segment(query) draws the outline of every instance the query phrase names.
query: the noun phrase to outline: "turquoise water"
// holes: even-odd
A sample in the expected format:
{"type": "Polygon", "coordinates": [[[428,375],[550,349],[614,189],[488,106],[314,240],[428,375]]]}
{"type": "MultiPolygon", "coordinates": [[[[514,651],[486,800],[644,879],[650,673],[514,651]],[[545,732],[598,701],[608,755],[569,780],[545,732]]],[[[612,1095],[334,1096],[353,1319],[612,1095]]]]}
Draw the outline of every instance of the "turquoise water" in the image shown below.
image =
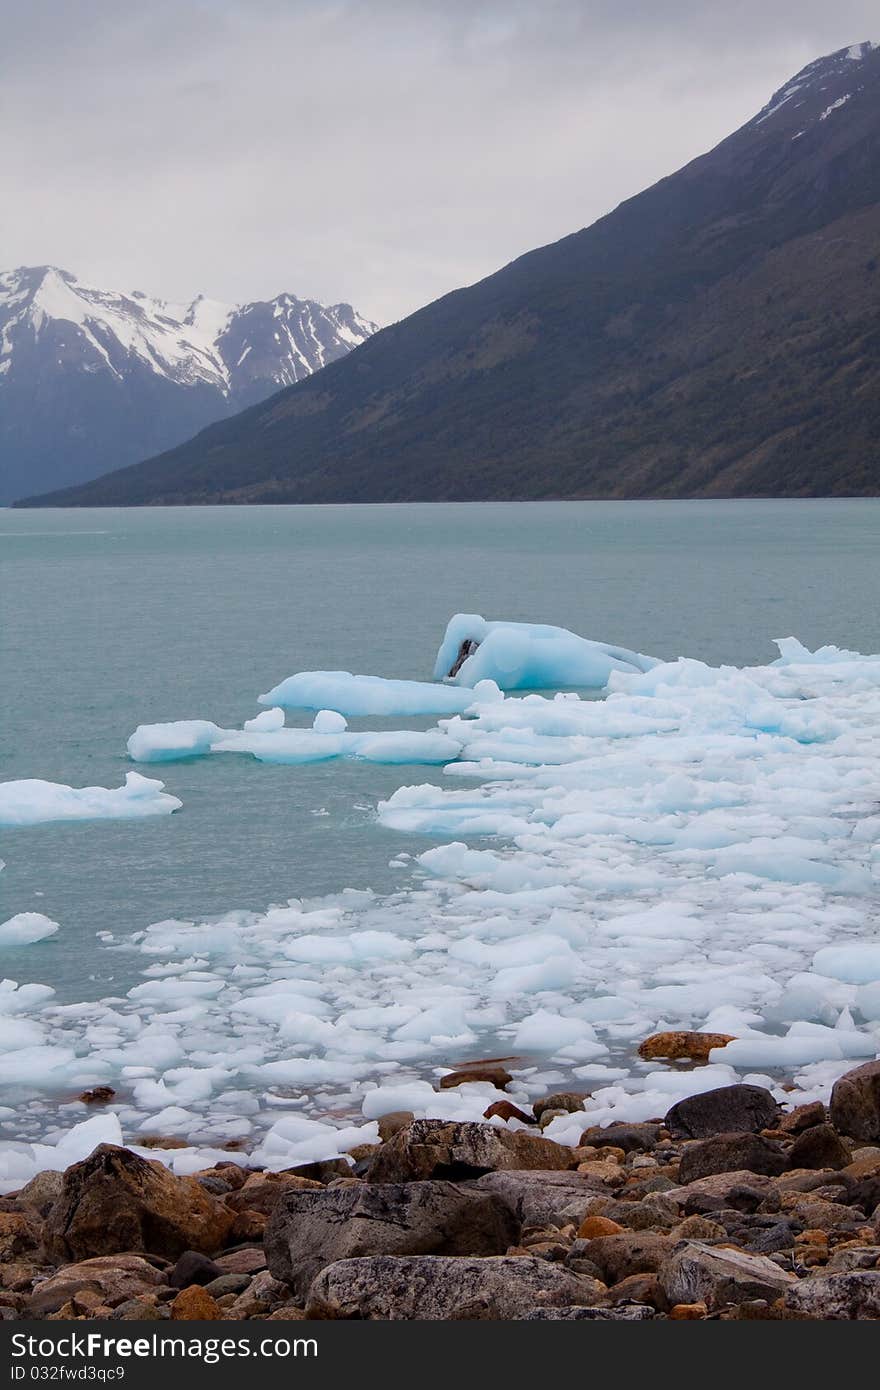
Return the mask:
{"type": "MultiPolygon", "coordinates": [[[[688,654],[713,663],[753,664],[773,658],[772,637],[794,634],[810,647],[830,642],[871,652],[880,649],[877,573],[880,502],[860,500],[430,505],[306,508],[218,508],[73,511],[0,511],[0,691],[3,711],[2,778],[35,777],[76,785],[120,785],[128,768],[125,741],[138,723],[201,716],[232,727],[257,712],[256,696],[299,668],[336,668],[425,680],[449,614],[462,609],[489,617],[557,623],[596,638],[664,657],[688,654]]],[[[125,934],[167,917],[192,918],[323,894],[346,885],[382,891],[405,885],[408,871],[388,864],[402,850],[418,853],[429,844],[378,828],[371,808],[403,782],[442,782],[441,770],[336,763],[287,768],[219,756],[147,770],[184,801],[182,812],[150,821],[80,823],[3,832],[0,920],[20,911],[42,911],[63,925],[56,939],[3,953],[2,974],[54,984],[63,999],[91,998],[126,989],[138,980],[139,959],[102,949],[95,933],[125,934]]],[[[359,720],[352,727],[426,727],[433,721],[359,720]]]]}

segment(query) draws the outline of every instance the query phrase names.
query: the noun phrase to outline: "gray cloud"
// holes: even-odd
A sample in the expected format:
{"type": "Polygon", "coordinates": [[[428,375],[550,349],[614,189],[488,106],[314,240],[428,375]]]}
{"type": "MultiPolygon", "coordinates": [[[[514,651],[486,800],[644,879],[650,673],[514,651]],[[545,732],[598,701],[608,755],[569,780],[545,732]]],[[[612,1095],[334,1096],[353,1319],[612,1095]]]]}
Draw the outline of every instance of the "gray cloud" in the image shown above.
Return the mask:
{"type": "Polygon", "coordinates": [[[52,261],[90,280],[182,298],[200,290],[220,298],[248,299],[288,290],[329,300],[347,299],[380,321],[389,321],[456,286],[471,282],[524,251],[575,230],[707,148],[751,116],[789,75],[822,52],[880,34],[876,0],[705,0],[292,0],[30,0],[0,0],[4,36],[0,63],[0,267],[52,261]]]}

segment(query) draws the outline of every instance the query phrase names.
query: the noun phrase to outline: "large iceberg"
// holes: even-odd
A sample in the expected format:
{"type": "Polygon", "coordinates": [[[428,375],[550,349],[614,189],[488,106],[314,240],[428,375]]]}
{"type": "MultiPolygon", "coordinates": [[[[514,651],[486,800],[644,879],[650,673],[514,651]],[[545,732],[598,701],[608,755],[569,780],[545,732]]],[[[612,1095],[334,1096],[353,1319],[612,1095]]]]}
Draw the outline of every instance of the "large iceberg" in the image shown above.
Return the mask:
{"type": "Polygon", "coordinates": [[[344,671],[305,671],[290,676],[259,698],[259,703],[289,709],[319,710],[326,709],[336,711],[346,716],[393,716],[402,717],[444,715],[464,712],[475,696],[472,691],[451,689],[447,686],[417,681],[387,679],[372,675],[354,674],[344,671]]]}
{"type": "Polygon", "coordinates": [[[655,659],[621,648],[583,638],[563,628],[546,625],[486,620],[475,614],[457,614],[450,619],[435,662],[434,679],[453,682],[458,686],[473,687],[482,680],[494,680],[502,690],[553,689],[561,687],[604,689],[612,672],[644,672],[657,664],[655,659]]]}
{"type": "Polygon", "coordinates": [[[74,788],[69,786],[36,779],[17,780],[0,783],[0,826],[19,827],[49,822],[102,819],[136,819],[173,812],[181,807],[182,801],[165,792],[163,782],[146,778],[135,772],[129,772],[122,787],[109,789],[101,787],[74,788]]]}

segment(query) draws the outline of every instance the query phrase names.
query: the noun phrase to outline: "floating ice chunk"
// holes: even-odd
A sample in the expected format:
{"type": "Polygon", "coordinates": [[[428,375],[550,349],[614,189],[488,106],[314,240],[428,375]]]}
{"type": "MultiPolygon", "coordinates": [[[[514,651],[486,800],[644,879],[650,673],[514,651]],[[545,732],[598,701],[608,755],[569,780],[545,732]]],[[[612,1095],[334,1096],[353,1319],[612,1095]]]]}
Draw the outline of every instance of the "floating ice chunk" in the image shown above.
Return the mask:
{"type": "Polygon", "coordinates": [[[462,686],[474,686],[481,681],[492,678],[502,690],[545,689],[566,686],[600,689],[605,686],[612,671],[642,672],[655,665],[654,659],[631,651],[583,638],[563,628],[546,625],[498,621],[488,622],[479,615],[458,613],[450,619],[435,662],[434,676],[462,686]]]}
{"type": "Polygon", "coordinates": [[[284,727],[285,721],[285,715],[282,708],[271,708],[244,722],[243,727],[244,732],[274,732],[284,727]]]}
{"type": "Polygon", "coordinates": [[[339,758],[356,759],[376,763],[441,765],[456,759],[462,744],[438,729],[424,731],[348,732],[345,718],[331,710],[320,710],[311,729],[285,728],[283,711],[275,708],[245,723],[243,730],[224,729],[207,721],[183,721],[179,724],[141,725],[128,741],[129,754],[134,758],[150,762],[161,762],[216,753],[240,753],[252,755],[262,762],[289,765],[307,764],[339,758]]]}
{"type": "Polygon", "coordinates": [[[27,779],[0,783],[0,826],[12,827],[27,826],[51,822],[100,819],[137,819],[160,814],[168,814],[180,808],[183,803],[177,798],[164,792],[164,782],[146,778],[135,772],[128,772],[123,787],[110,789],[99,787],[74,788],[37,779],[27,779]]]}
{"type": "Polygon", "coordinates": [[[223,736],[225,731],[212,722],[204,720],[182,720],[171,722],[140,725],[128,739],[127,748],[129,756],[136,762],[164,762],[206,755],[210,751],[212,743],[223,736]]]}
{"type": "Polygon", "coordinates": [[[331,710],[347,716],[393,716],[448,715],[464,712],[475,696],[472,690],[452,690],[447,686],[425,682],[387,679],[378,676],[355,674],[344,671],[306,671],[290,676],[258,699],[261,704],[282,706],[286,709],[331,710]]]}
{"type": "Polygon", "coordinates": [[[345,732],[347,728],[347,720],[340,714],[331,710],[322,710],[315,716],[312,727],[315,732],[321,734],[337,734],[345,732]]]}
{"type": "Polygon", "coordinates": [[[880,941],[848,942],[822,948],[813,956],[813,970],[819,974],[852,984],[867,984],[880,979],[880,941]]]}
{"type": "Polygon", "coordinates": [[[59,931],[59,925],[42,914],[31,912],[24,912],[16,915],[0,925],[0,948],[30,944],[46,939],[59,931]]]}

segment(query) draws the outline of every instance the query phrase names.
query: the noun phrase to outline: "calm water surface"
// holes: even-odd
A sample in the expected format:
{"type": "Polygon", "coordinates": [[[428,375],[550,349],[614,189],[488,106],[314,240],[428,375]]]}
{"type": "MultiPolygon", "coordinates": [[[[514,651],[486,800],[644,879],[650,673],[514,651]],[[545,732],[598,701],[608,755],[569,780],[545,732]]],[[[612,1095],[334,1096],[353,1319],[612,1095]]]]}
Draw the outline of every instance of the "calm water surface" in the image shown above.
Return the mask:
{"type": "MultiPolygon", "coordinates": [[[[427,680],[449,614],[463,609],[498,618],[557,623],[593,637],[671,659],[683,653],[714,663],[757,664],[773,658],[772,637],[794,634],[811,647],[830,642],[867,651],[880,650],[877,568],[880,500],[588,503],[0,511],[0,680],[3,778],[36,777],[77,785],[119,785],[128,769],[125,741],[138,723],[200,716],[231,727],[257,712],[256,696],[296,670],[323,667],[427,680]]],[[[165,917],[197,918],[335,891],[345,885],[383,890],[404,886],[407,874],[387,861],[402,850],[419,852],[428,845],[378,828],[370,810],[401,783],[443,780],[439,769],[379,767],[345,763],[278,768],[230,755],[148,769],[185,802],[181,813],[151,821],[47,826],[3,833],[0,919],[25,909],[45,912],[63,925],[55,940],[3,953],[0,974],[54,984],[64,999],[98,997],[136,982],[138,959],[100,950],[95,933],[134,931],[165,917]]],[[[352,727],[427,727],[432,721],[360,720],[352,727]]]]}

